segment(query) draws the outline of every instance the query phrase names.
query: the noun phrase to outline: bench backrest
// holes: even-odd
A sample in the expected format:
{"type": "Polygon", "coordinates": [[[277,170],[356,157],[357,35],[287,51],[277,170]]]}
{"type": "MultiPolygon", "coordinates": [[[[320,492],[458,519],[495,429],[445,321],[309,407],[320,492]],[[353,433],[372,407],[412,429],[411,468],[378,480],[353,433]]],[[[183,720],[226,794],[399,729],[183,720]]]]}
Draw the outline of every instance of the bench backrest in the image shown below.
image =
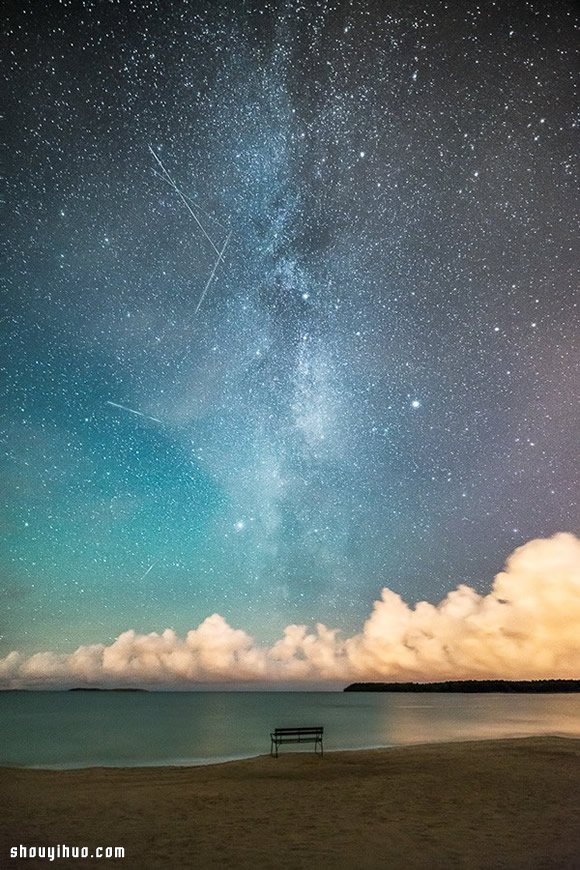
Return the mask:
{"type": "Polygon", "coordinates": [[[286,728],[275,728],[274,734],[279,736],[304,735],[313,734],[318,735],[322,735],[323,731],[323,726],[312,726],[310,727],[286,728]]]}

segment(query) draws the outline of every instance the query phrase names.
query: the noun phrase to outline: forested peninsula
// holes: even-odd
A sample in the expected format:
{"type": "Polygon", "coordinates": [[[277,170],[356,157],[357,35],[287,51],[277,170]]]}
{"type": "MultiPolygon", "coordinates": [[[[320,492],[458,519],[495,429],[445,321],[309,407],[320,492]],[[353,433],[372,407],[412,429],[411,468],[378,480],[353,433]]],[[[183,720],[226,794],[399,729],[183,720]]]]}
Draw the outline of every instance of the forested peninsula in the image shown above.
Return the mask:
{"type": "Polygon", "coordinates": [[[570,679],[547,679],[543,680],[460,680],[422,683],[416,682],[380,683],[352,683],[342,691],[346,692],[410,692],[433,693],[567,693],[580,692],[580,680],[570,679]]]}

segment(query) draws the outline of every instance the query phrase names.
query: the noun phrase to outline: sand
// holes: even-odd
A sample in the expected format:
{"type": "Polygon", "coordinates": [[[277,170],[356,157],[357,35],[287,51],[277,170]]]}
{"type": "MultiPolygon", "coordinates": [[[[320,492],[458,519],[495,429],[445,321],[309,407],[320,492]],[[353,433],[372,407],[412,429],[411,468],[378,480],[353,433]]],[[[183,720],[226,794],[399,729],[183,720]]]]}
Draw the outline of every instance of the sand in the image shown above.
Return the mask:
{"type": "Polygon", "coordinates": [[[93,769],[70,771],[0,769],[0,866],[121,866],[125,868],[346,868],[580,868],[580,740],[547,737],[415,746],[385,750],[326,753],[323,760],[311,753],[282,752],[278,759],[265,757],[204,767],[174,768],[93,769]],[[19,845],[54,845],[125,846],[125,860],[82,861],[9,860],[9,848],[19,845]]]}

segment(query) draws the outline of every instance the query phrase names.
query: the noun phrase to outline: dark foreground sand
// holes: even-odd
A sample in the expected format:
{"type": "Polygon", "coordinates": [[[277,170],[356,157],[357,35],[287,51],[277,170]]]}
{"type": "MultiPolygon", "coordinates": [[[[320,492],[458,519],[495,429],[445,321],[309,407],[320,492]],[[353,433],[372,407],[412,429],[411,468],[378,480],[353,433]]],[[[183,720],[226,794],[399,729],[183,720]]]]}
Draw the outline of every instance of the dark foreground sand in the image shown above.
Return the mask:
{"type": "Polygon", "coordinates": [[[131,868],[354,868],[580,868],[580,740],[555,738],[534,738],[398,748],[389,750],[329,753],[321,760],[312,753],[287,754],[206,767],[177,768],[99,769],[64,771],[0,770],[0,866],[113,866],[131,868]],[[126,851],[125,860],[46,861],[9,859],[9,847],[20,844],[43,845],[122,845],[126,851]]]}

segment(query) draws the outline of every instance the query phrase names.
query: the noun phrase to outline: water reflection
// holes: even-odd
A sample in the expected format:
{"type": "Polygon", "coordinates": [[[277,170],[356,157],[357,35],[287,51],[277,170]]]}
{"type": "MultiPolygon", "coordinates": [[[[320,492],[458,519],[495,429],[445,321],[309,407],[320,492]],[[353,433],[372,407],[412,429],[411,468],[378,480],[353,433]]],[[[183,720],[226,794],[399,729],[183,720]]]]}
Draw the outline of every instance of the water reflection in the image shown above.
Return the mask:
{"type": "Polygon", "coordinates": [[[577,737],[580,733],[580,697],[576,695],[506,695],[500,694],[472,695],[468,694],[426,695],[414,695],[411,701],[409,696],[392,694],[389,714],[385,722],[385,738],[396,744],[472,739],[482,739],[552,734],[577,737]]]}
{"type": "MultiPolygon", "coordinates": [[[[324,750],[355,749],[427,742],[550,734],[580,737],[580,694],[560,695],[510,695],[288,692],[284,693],[247,692],[137,693],[90,693],[17,692],[0,694],[0,764],[31,766],[82,766],[101,765],[188,764],[267,754],[270,748],[270,731],[276,727],[324,725],[324,750]]],[[[287,745],[284,752],[304,751],[306,747],[287,745]]]]}

